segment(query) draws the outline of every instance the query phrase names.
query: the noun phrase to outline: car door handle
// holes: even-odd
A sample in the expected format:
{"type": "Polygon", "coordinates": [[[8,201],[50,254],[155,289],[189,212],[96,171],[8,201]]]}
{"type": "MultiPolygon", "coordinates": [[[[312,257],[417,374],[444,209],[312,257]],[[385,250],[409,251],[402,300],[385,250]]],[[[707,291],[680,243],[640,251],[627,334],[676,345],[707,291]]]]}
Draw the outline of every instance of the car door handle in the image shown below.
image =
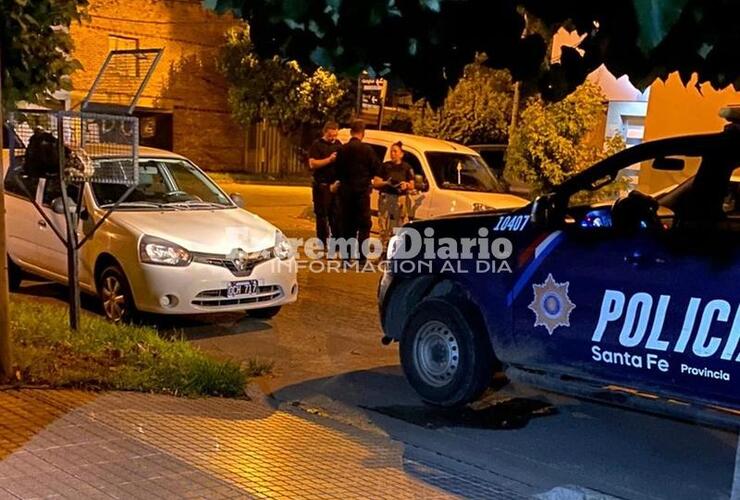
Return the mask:
{"type": "Polygon", "coordinates": [[[45,228],[47,227],[47,223],[43,220],[39,220],[38,222],[38,226],[41,228],[45,228]]]}

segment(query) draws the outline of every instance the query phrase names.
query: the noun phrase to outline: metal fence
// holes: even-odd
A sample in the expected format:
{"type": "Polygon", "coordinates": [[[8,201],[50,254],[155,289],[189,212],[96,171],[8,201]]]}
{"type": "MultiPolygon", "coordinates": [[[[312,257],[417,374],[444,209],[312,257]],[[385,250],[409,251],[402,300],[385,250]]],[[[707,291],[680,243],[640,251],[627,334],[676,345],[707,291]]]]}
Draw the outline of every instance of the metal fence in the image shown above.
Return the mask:
{"type": "Polygon", "coordinates": [[[134,117],[93,113],[34,111],[20,111],[9,114],[8,123],[12,132],[10,139],[11,168],[23,170],[25,174],[34,177],[55,176],[59,174],[59,158],[63,151],[64,176],[66,182],[86,182],[129,185],[138,185],[138,119],[134,117]],[[61,134],[63,150],[57,141],[61,134]]]}
{"type": "Polygon", "coordinates": [[[270,125],[265,122],[260,122],[247,128],[245,147],[245,169],[249,173],[281,177],[299,175],[308,175],[307,158],[307,153],[300,145],[300,137],[286,135],[278,128],[270,125]]]}

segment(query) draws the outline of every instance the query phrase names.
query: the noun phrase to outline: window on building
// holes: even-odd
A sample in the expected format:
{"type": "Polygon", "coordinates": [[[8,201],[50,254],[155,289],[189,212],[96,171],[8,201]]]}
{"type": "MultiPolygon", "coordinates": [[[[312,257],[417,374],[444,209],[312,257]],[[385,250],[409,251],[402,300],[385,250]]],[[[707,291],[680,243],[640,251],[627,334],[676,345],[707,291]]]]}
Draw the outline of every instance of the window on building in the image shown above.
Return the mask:
{"type": "Polygon", "coordinates": [[[645,123],[645,117],[641,116],[626,116],[622,115],[623,131],[623,136],[625,139],[628,146],[631,146],[639,144],[643,142],[645,123]]]}

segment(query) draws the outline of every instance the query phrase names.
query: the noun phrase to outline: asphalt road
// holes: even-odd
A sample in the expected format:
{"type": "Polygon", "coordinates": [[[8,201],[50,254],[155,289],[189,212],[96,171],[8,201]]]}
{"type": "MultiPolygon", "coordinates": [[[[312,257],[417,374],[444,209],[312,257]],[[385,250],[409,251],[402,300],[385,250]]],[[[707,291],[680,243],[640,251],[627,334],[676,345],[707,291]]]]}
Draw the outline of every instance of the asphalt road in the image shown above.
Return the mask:
{"type": "MultiPolygon", "coordinates": [[[[263,321],[235,315],[161,322],[162,329],[182,329],[187,337],[206,350],[239,360],[259,358],[275,361],[274,373],[257,381],[279,404],[291,404],[344,422],[386,433],[402,442],[408,455],[420,455],[496,481],[522,485],[531,492],[550,492],[548,498],[586,498],[577,496],[557,496],[558,492],[592,491],[621,498],[707,499],[740,498],[740,478],[736,470],[737,434],[549,393],[500,381],[498,390],[490,392],[476,408],[453,413],[427,408],[407,385],[399,367],[397,345],[382,346],[375,296],[379,275],[374,273],[311,273],[303,270],[299,276],[299,302],[284,308],[274,320],[263,321]]],[[[226,191],[242,193],[249,209],[278,226],[289,236],[306,238],[313,234],[313,222],[304,216],[311,201],[309,188],[293,187],[229,185],[226,191]]],[[[41,287],[26,292],[63,297],[63,293],[41,287]]]]}

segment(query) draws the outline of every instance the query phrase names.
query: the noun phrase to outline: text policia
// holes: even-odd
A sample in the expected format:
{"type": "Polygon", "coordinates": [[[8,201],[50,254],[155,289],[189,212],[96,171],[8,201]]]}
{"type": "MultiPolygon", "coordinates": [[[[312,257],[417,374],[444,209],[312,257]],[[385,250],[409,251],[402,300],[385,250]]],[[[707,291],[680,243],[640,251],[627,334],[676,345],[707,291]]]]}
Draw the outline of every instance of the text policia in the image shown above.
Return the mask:
{"type": "MultiPolygon", "coordinates": [[[[696,297],[680,302],[667,295],[660,295],[656,300],[650,293],[640,292],[628,297],[621,291],[605,290],[597,323],[591,340],[595,343],[605,342],[611,336],[622,348],[640,348],[657,353],[672,353],[691,356],[696,361],[740,362],[740,352],[737,347],[740,342],[740,309],[735,310],[729,301],[720,299],[706,300],[696,297]],[[679,314],[679,323],[669,320],[675,313],[679,314]],[[666,323],[676,326],[671,328],[666,323]]],[[[683,374],[726,380],[730,379],[729,373],[720,370],[698,369],[685,364],[680,367],[683,374]]],[[[656,361],[655,365],[661,371],[667,372],[669,368],[668,361],[656,361]]],[[[600,350],[595,350],[593,355],[604,361],[604,354],[600,350]]]]}

